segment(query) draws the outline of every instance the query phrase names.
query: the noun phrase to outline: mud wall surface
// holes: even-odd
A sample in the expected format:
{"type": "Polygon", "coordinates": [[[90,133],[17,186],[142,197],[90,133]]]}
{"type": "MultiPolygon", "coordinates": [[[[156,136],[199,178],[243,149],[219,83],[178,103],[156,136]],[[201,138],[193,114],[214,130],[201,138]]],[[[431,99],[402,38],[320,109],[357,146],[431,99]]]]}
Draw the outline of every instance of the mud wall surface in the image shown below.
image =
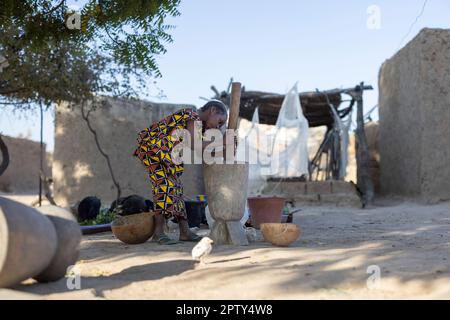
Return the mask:
{"type": "Polygon", "coordinates": [[[380,160],[380,180],[382,193],[388,195],[397,195],[420,198],[426,202],[434,202],[450,199],[450,30],[438,29],[423,29],[416,37],[393,57],[385,62],[381,68],[379,78],[379,96],[380,118],[379,138],[380,160]]]}
{"type": "MultiPolygon", "coordinates": [[[[17,193],[21,194],[28,193],[38,193],[39,189],[40,155],[41,151],[39,142],[33,141],[27,139],[2,136],[3,139],[8,149],[10,160],[9,166],[0,178],[0,191],[5,192],[17,193]]],[[[48,153],[45,153],[45,143],[44,146],[44,174],[49,177],[51,174],[51,161],[52,155],[48,153]]]]}

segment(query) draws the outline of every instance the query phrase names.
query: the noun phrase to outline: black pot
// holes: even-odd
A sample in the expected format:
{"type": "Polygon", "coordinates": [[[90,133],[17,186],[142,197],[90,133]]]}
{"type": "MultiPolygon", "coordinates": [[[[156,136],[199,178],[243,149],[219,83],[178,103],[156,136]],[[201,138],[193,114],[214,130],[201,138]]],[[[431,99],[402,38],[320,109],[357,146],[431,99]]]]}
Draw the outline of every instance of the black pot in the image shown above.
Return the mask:
{"type": "Polygon", "coordinates": [[[206,203],[201,201],[185,201],[186,213],[187,213],[188,223],[190,228],[196,227],[200,227],[200,224],[206,219],[205,215],[205,211],[206,203]]]}

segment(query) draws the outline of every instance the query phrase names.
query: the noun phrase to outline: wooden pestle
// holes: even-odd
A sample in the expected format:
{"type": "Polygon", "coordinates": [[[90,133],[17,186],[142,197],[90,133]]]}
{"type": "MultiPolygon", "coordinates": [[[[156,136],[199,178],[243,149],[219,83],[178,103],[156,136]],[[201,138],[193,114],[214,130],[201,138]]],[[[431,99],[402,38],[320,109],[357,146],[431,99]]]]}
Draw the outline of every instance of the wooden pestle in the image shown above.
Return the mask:
{"type": "MultiPolygon", "coordinates": [[[[238,121],[239,115],[240,104],[241,94],[241,83],[239,82],[234,82],[232,83],[231,92],[231,97],[230,108],[228,125],[228,129],[237,130],[238,121]]],[[[237,145],[237,138],[234,146],[234,150],[233,154],[236,155],[237,145]]],[[[227,137],[228,139],[228,134],[227,137]]]]}
{"type": "Polygon", "coordinates": [[[232,84],[231,93],[230,112],[229,116],[228,129],[232,129],[235,130],[237,129],[239,113],[240,104],[241,92],[241,83],[237,82],[233,82],[232,84]]]}

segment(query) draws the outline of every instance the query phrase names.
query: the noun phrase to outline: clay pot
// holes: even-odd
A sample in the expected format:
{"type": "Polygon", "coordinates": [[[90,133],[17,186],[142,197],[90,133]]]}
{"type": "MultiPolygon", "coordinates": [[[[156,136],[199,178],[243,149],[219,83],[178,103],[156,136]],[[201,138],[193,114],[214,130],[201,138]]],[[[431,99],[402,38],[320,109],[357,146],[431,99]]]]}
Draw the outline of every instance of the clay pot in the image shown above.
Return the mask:
{"type": "Polygon", "coordinates": [[[249,168],[248,163],[237,163],[233,164],[218,164],[204,165],[204,177],[205,189],[208,199],[208,205],[210,213],[215,221],[211,234],[212,238],[216,244],[248,245],[248,241],[240,222],[244,214],[247,193],[248,177],[249,168]]]}
{"type": "Polygon", "coordinates": [[[288,223],[262,223],[261,226],[261,231],[263,235],[265,241],[269,242],[274,245],[278,246],[287,247],[298,239],[300,235],[301,230],[296,224],[288,223]]]}
{"type": "Polygon", "coordinates": [[[81,232],[80,227],[75,218],[70,212],[60,207],[48,205],[37,208],[37,210],[49,218],[55,228],[57,237],[57,247],[56,252],[49,266],[37,276],[33,278],[40,282],[46,282],[59,280],[65,276],[68,267],[72,265],[77,261],[79,254],[79,246],[81,239],[81,232]]]}
{"type": "Polygon", "coordinates": [[[262,223],[280,223],[281,221],[282,211],[285,204],[286,199],[281,197],[252,197],[248,199],[249,209],[251,217],[251,223],[254,228],[259,229],[262,223]]]}
{"type": "Polygon", "coordinates": [[[10,287],[16,285],[29,278],[36,276],[48,267],[56,253],[58,238],[54,227],[51,221],[35,209],[14,201],[0,197],[0,287],[10,287]]]}
{"type": "Polygon", "coordinates": [[[153,234],[155,229],[154,212],[145,212],[142,213],[124,216],[119,216],[112,222],[111,227],[113,234],[121,241],[128,244],[138,244],[146,242],[153,234]]]}

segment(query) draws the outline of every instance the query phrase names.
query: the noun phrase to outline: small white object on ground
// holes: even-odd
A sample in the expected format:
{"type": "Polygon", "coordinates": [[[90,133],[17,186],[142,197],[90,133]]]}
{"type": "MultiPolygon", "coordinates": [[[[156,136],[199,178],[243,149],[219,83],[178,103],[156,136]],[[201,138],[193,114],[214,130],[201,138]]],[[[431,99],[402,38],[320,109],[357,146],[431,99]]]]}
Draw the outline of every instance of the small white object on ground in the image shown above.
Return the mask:
{"type": "Polygon", "coordinates": [[[192,250],[192,257],[193,259],[198,261],[199,259],[202,264],[206,256],[208,256],[212,250],[213,239],[212,241],[212,239],[208,237],[203,237],[192,250]]]}

